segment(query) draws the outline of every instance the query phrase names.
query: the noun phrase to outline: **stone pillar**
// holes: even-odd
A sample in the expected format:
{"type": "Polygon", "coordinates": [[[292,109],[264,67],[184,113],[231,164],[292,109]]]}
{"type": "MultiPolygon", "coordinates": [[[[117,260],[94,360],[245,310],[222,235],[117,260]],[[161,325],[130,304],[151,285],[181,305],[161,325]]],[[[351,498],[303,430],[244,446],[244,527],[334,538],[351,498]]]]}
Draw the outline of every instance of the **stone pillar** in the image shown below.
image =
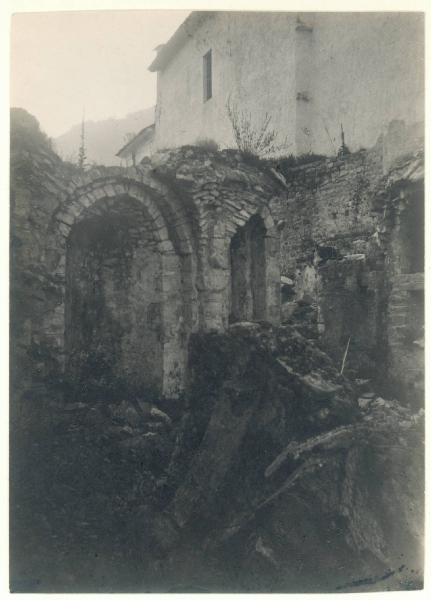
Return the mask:
{"type": "Polygon", "coordinates": [[[165,241],[161,256],[162,266],[162,283],[163,339],[163,367],[162,392],[164,396],[173,398],[178,397],[183,388],[187,357],[187,347],[184,343],[184,338],[187,334],[183,308],[183,298],[182,293],[180,259],[173,249],[171,243],[165,241]]]}
{"type": "Polygon", "coordinates": [[[204,290],[202,295],[203,303],[203,325],[205,330],[210,331],[223,331],[226,327],[228,323],[228,305],[230,278],[229,271],[230,267],[229,252],[229,246],[226,234],[226,229],[224,221],[220,218],[220,214],[215,215],[207,245],[207,263],[204,267],[204,290]]]}
{"type": "Polygon", "coordinates": [[[265,245],[266,267],[265,275],[266,291],[266,319],[273,324],[280,324],[280,266],[279,262],[280,250],[280,242],[279,237],[274,234],[271,230],[265,237],[265,245]]]}

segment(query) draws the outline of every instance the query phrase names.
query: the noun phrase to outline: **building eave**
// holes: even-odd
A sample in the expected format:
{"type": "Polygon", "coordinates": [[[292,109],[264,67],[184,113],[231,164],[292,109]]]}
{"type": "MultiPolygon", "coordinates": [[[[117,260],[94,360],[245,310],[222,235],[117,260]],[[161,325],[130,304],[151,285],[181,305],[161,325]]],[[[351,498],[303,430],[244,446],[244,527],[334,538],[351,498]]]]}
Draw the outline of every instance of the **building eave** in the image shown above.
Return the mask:
{"type": "Polygon", "coordinates": [[[167,42],[160,47],[155,58],[148,68],[149,72],[155,72],[163,70],[188,39],[192,37],[197,28],[207,19],[216,13],[213,11],[193,11],[178,28],[167,42]]]}
{"type": "Polygon", "coordinates": [[[150,141],[154,134],[155,125],[154,123],[144,128],[140,131],[116,153],[116,157],[124,158],[128,150],[132,151],[133,146],[137,144],[137,142],[144,143],[150,141]]]}

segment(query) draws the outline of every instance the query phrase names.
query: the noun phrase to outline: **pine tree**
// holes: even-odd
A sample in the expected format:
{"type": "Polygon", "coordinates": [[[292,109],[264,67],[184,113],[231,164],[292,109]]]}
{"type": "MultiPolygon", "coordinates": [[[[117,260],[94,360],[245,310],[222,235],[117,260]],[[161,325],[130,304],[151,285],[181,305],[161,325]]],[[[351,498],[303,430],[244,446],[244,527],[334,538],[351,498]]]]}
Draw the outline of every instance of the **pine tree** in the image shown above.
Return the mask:
{"type": "Polygon", "coordinates": [[[84,170],[86,166],[86,159],[87,161],[85,142],[85,113],[83,113],[82,123],[81,128],[81,141],[78,153],[78,165],[79,169],[84,170]]]}
{"type": "Polygon", "coordinates": [[[338,154],[340,156],[350,154],[350,150],[349,149],[345,143],[345,136],[342,123],[341,124],[341,145],[339,149],[338,154]]]}

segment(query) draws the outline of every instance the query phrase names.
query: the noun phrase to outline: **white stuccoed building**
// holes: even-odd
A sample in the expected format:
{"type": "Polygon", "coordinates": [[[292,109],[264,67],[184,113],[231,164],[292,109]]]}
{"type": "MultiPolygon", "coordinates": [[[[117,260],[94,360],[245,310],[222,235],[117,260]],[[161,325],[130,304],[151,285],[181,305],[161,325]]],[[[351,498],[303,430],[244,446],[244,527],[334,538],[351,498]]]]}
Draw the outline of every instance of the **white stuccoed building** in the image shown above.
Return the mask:
{"type": "Polygon", "coordinates": [[[208,12],[192,12],[165,45],[158,47],[156,57],[149,69],[157,72],[157,101],[154,134],[151,151],[214,140],[221,148],[236,146],[227,107],[228,103],[243,123],[248,122],[252,130],[259,132],[268,115],[271,119],[270,126],[277,134],[276,142],[282,154],[300,154],[304,153],[335,154],[341,146],[341,125],[345,133],[345,142],[351,151],[373,146],[392,120],[403,121],[407,127],[424,121],[424,18],[422,13],[308,13],[256,12],[208,12]]]}
{"type": "Polygon", "coordinates": [[[155,124],[153,123],[150,125],[145,127],[134,136],[117,152],[116,156],[120,158],[124,166],[136,166],[144,158],[151,155],[153,151],[153,147],[155,124]]]}

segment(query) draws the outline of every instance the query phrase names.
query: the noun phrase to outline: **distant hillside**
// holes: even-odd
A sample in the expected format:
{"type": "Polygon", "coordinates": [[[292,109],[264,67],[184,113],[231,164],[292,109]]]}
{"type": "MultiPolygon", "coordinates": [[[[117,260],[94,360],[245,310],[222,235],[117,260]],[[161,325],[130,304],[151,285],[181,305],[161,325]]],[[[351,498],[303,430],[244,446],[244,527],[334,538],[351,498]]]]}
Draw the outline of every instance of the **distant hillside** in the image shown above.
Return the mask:
{"type": "Polygon", "coordinates": [[[11,155],[15,152],[25,151],[30,152],[43,150],[52,153],[51,141],[48,137],[41,129],[38,120],[26,110],[19,107],[11,107],[10,114],[10,141],[11,155]]]}
{"type": "MultiPolygon", "coordinates": [[[[140,111],[132,113],[121,119],[110,119],[98,121],[86,121],[85,126],[86,149],[88,162],[106,165],[119,165],[119,159],[115,156],[118,151],[126,142],[126,134],[135,134],[145,127],[154,122],[154,106],[140,111]]],[[[57,153],[65,160],[76,162],[80,143],[81,129],[81,123],[72,126],[70,130],[53,140],[57,153]]]]}

